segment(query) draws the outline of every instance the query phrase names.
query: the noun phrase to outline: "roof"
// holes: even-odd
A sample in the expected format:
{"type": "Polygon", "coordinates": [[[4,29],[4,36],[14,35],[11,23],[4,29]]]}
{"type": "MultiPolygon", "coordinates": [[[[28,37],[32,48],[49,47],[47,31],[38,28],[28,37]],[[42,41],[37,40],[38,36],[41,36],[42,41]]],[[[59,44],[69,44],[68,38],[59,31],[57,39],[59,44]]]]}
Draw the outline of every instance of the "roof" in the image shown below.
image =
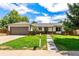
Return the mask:
{"type": "Polygon", "coordinates": [[[27,22],[18,22],[16,23],[8,24],[8,26],[16,26],[14,27],[19,26],[19,27],[22,26],[20,27],[24,26],[28,26],[31,25],[27,22]]]}
{"type": "Polygon", "coordinates": [[[19,25],[30,24],[27,22],[16,22],[18,23],[7,24],[10,25],[19,25]]]}
{"type": "MultiPolygon", "coordinates": [[[[31,25],[39,27],[46,27],[59,26],[63,26],[62,23],[34,23],[33,25],[32,23],[31,25]]],[[[30,23],[26,22],[19,22],[15,23],[9,24],[9,26],[25,26],[30,25],[30,23]]]]}
{"type": "Polygon", "coordinates": [[[63,26],[62,23],[39,23],[35,24],[32,24],[38,27],[47,27],[58,26],[63,26]]]}

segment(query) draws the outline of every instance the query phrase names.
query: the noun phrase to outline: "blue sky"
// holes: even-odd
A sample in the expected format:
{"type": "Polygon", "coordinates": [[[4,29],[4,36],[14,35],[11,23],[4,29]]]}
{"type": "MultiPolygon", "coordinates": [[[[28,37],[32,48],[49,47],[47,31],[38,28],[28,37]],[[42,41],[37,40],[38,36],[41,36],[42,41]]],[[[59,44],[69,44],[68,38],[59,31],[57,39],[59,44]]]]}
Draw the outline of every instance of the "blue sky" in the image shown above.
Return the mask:
{"type": "Polygon", "coordinates": [[[64,19],[65,17],[66,19],[66,15],[65,12],[68,11],[68,7],[66,3],[62,4],[64,3],[7,3],[9,4],[5,3],[4,4],[0,4],[0,18],[1,18],[7,14],[9,12],[14,9],[17,10],[20,15],[24,16],[28,16],[28,17],[30,21],[30,22],[35,21],[45,23],[51,23],[49,22],[54,23],[55,23],[59,21],[64,19]]]}

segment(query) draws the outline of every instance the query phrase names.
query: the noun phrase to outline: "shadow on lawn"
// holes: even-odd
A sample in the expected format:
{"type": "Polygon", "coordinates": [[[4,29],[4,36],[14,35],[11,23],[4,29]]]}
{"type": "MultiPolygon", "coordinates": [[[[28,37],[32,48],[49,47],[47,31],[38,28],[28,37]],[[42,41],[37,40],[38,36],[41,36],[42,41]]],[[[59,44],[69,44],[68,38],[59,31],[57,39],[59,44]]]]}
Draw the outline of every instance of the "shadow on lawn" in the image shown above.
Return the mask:
{"type": "Polygon", "coordinates": [[[69,50],[74,51],[78,51],[79,49],[79,39],[69,38],[55,38],[54,42],[55,42],[56,45],[60,52],[61,51],[71,51],[69,50]]]}

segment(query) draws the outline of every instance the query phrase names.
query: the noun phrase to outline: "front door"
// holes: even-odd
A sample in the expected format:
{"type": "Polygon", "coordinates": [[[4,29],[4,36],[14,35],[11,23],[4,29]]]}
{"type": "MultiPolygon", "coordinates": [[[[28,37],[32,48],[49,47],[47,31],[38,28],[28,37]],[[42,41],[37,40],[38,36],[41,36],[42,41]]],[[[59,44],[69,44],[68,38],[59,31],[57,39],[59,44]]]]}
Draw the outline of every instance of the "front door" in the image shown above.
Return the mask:
{"type": "Polygon", "coordinates": [[[48,27],[44,27],[44,29],[45,33],[48,33],[48,27]]]}

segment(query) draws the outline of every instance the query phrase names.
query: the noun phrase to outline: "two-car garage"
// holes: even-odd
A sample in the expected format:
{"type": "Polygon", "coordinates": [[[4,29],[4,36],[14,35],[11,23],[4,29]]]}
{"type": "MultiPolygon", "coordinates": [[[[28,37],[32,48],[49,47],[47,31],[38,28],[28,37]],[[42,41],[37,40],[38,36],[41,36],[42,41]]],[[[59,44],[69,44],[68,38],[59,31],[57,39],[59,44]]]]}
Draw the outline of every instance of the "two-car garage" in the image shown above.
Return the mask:
{"type": "Polygon", "coordinates": [[[10,34],[17,35],[24,35],[28,33],[28,27],[11,27],[10,30],[10,34]]]}
{"type": "Polygon", "coordinates": [[[16,23],[8,25],[8,28],[9,34],[16,35],[24,35],[28,34],[29,30],[29,26],[31,25],[25,22],[18,22],[20,23],[16,23]]]}

